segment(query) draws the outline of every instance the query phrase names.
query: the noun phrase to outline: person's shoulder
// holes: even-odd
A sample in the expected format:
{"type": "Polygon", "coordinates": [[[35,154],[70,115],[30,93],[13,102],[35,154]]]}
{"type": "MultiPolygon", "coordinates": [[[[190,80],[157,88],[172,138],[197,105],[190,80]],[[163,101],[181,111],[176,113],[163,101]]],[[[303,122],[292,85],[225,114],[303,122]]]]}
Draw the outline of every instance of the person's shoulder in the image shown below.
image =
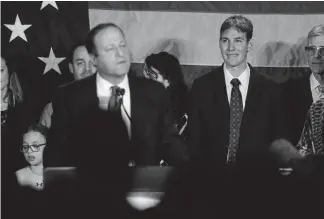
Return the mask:
{"type": "Polygon", "coordinates": [[[17,179],[19,182],[24,180],[29,174],[29,172],[28,167],[23,167],[25,168],[20,169],[15,172],[17,179]]]}
{"type": "Polygon", "coordinates": [[[193,87],[198,88],[205,88],[206,86],[213,85],[219,76],[221,76],[221,74],[223,74],[222,66],[213,69],[209,72],[204,75],[199,77],[200,78],[195,79],[193,83],[193,87]]]}
{"type": "Polygon", "coordinates": [[[59,87],[59,90],[68,92],[70,91],[77,90],[83,87],[83,86],[87,86],[92,83],[94,82],[95,84],[96,80],[96,74],[90,76],[79,80],[75,80],[71,82],[64,84],[59,87]]]}
{"type": "Polygon", "coordinates": [[[143,90],[147,92],[149,90],[150,92],[154,91],[159,92],[165,92],[165,90],[164,86],[160,83],[154,80],[148,79],[144,77],[132,76],[130,78],[129,76],[130,83],[136,84],[136,88],[143,90]]]}

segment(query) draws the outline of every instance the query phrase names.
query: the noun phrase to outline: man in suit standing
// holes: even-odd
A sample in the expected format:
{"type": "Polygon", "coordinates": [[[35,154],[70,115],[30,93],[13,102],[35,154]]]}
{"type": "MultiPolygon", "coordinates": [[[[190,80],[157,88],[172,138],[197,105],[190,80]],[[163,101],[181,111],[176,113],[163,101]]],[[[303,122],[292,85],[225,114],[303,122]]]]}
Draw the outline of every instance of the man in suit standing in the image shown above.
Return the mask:
{"type": "Polygon", "coordinates": [[[188,159],[186,148],[173,127],[170,106],[168,97],[163,86],[156,82],[142,78],[135,78],[129,75],[131,59],[130,54],[124,34],[120,28],[114,24],[108,23],[98,25],[89,32],[86,42],[86,47],[98,72],[93,75],[82,80],[76,81],[61,88],[53,102],[53,122],[49,138],[50,147],[45,154],[44,160],[47,166],[80,164],[88,164],[92,162],[105,166],[111,159],[122,165],[132,163],[139,165],[158,165],[161,159],[165,159],[169,165],[179,165],[188,159]],[[114,127],[110,125],[115,118],[121,116],[122,122],[114,127]],[[115,146],[125,140],[120,148],[115,146]],[[113,128],[120,128],[121,132],[116,132],[113,128]],[[94,154],[88,152],[98,151],[94,154]]]}
{"type": "Polygon", "coordinates": [[[167,93],[162,85],[157,82],[143,78],[135,78],[129,75],[131,60],[130,52],[123,31],[113,23],[103,23],[93,28],[89,33],[86,40],[86,47],[94,64],[97,69],[97,73],[84,79],[76,81],[60,88],[53,102],[52,126],[49,134],[48,147],[44,152],[44,166],[76,166],[78,173],[81,177],[81,187],[100,192],[105,191],[114,192],[119,199],[125,197],[121,194],[126,191],[130,185],[129,165],[158,165],[161,159],[174,166],[180,165],[188,159],[187,150],[173,125],[172,114],[167,93]]]}
{"type": "Polygon", "coordinates": [[[307,45],[305,48],[306,53],[310,70],[308,73],[297,79],[288,81],[283,85],[286,102],[287,106],[286,108],[289,116],[289,128],[291,132],[288,140],[294,145],[297,145],[302,133],[307,113],[312,103],[316,102],[322,97],[324,97],[324,25],[322,24],[314,27],[309,31],[307,39],[307,45]]]}
{"type": "Polygon", "coordinates": [[[224,62],[222,66],[203,76],[195,81],[190,93],[190,100],[188,128],[189,136],[190,153],[195,159],[203,160],[212,167],[230,170],[230,172],[238,167],[250,169],[262,169],[268,160],[268,156],[267,151],[270,144],[274,139],[285,137],[285,131],[284,118],[278,85],[273,82],[268,80],[255,71],[250,64],[247,63],[247,54],[252,48],[252,42],[253,26],[250,20],[242,16],[232,16],[225,20],[222,25],[220,31],[219,45],[224,62]]]}
{"type": "MultiPolygon", "coordinates": [[[[70,71],[73,75],[74,80],[79,80],[89,76],[95,73],[97,71],[96,70],[93,65],[88,52],[84,44],[78,44],[72,49],[71,53],[68,58],[69,58],[69,69],[70,71]]],[[[40,118],[39,123],[49,128],[51,127],[51,118],[53,111],[52,103],[51,102],[47,104],[43,110],[40,118]]]]}

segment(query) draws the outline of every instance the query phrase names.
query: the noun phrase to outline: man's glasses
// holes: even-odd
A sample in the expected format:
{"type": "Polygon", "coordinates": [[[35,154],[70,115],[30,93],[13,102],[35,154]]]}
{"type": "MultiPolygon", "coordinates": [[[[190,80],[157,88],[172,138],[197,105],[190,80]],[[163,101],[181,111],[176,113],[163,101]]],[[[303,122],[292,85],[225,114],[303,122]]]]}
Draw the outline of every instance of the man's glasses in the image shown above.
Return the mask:
{"type": "Polygon", "coordinates": [[[306,46],[305,49],[306,53],[311,56],[313,56],[317,53],[315,52],[318,52],[318,55],[322,57],[324,57],[324,46],[317,47],[315,46],[306,46]]]}
{"type": "Polygon", "coordinates": [[[37,152],[39,151],[41,146],[45,146],[47,144],[45,143],[41,144],[27,145],[23,145],[20,147],[20,151],[24,153],[27,153],[29,149],[30,147],[32,152],[37,152]]]}
{"type": "Polygon", "coordinates": [[[157,80],[158,76],[159,75],[155,72],[145,64],[144,66],[144,70],[146,74],[149,79],[157,80]]]}

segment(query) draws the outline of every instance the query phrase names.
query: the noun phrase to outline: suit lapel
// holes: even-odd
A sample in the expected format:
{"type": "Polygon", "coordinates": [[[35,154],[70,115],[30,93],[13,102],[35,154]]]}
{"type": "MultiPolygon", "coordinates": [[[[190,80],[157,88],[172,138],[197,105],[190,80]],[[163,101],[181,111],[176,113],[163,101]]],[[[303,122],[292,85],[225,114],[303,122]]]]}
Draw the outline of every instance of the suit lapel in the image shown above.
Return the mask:
{"type": "Polygon", "coordinates": [[[260,78],[261,76],[256,72],[254,70],[250,65],[250,78],[247,95],[246,100],[245,107],[242,120],[241,131],[241,136],[245,136],[244,131],[245,126],[247,126],[250,122],[250,120],[254,118],[256,114],[257,108],[259,105],[260,100],[259,100],[262,87],[260,82],[260,78]]]}
{"type": "Polygon", "coordinates": [[[78,95],[83,98],[80,100],[81,104],[84,104],[86,109],[90,109],[88,107],[92,108],[94,106],[98,107],[99,103],[99,100],[97,94],[96,78],[96,74],[93,75],[87,78],[83,79],[82,83],[84,83],[84,86],[82,86],[82,90],[79,91],[82,92],[82,95],[78,95]]]}
{"type": "MultiPolygon", "coordinates": [[[[136,83],[136,78],[132,77],[129,77],[129,81],[131,109],[131,125],[132,139],[136,138],[137,134],[136,133],[140,128],[141,125],[145,125],[142,123],[146,120],[141,117],[144,115],[146,114],[142,112],[145,111],[145,107],[142,103],[141,105],[141,100],[142,100],[138,83],[136,83]]],[[[144,130],[140,130],[140,132],[142,131],[144,130]]]]}
{"type": "Polygon", "coordinates": [[[300,102],[303,103],[305,103],[301,105],[304,106],[305,106],[305,112],[307,112],[309,108],[310,105],[312,104],[313,100],[310,84],[310,76],[309,76],[305,79],[301,80],[300,88],[300,92],[301,96],[300,97],[300,102]]]}
{"type": "MultiPolygon", "coordinates": [[[[216,115],[221,115],[222,119],[222,127],[224,127],[224,130],[229,130],[229,104],[228,99],[224,73],[223,68],[223,64],[216,73],[215,76],[215,83],[213,80],[214,86],[213,84],[214,90],[214,99],[216,99],[214,102],[213,107],[214,112],[220,112],[216,115]]],[[[221,120],[217,119],[218,120],[214,122],[217,124],[221,120]]]]}

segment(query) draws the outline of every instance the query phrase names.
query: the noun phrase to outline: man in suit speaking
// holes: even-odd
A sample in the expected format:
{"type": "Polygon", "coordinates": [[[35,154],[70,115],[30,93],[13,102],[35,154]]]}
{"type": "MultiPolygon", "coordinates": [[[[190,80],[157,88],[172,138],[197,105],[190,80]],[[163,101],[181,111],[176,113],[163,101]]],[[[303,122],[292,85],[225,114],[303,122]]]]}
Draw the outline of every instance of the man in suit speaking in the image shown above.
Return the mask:
{"type": "Polygon", "coordinates": [[[122,169],[127,169],[129,165],[159,165],[159,161],[163,158],[169,165],[178,166],[188,159],[187,150],[173,126],[170,106],[168,97],[163,86],[156,82],[142,78],[135,78],[129,75],[131,62],[131,57],[123,31],[113,23],[103,23],[93,28],[89,33],[86,40],[86,47],[94,64],[97,69],[97,73],[87,78],[73,82],[59,89],[57,96],[53,99],[53,110],[52,125],[49,137],[49,145],[44,153],[44,166],[75,166],[88,177],[103,180],[104,178],[108,180],[118,177],[122,169]]]}
{"type": "Polygon", "coordinates": [[[273,140],[285,137],[285,129],[284,118],[278,85],[273,82],[268,80],[253,69],[251,65],[247,63],[247,54],[252,50],[252,44],[253,26],[250,20],[242,16],[232,16],[225,20],[220,29],[219,47],[224,60],[224,64],[210,73],[196,80],[193,84],[189,100],[190,104],[188,118],[188,127],[190,150],[191,155],[196,159],[203,160],[213,167],[230,170],[231,172],[238,167],[248,169],[254,168],[261,169],[267,162],[267,153],[268,147],[273,140]]]}

